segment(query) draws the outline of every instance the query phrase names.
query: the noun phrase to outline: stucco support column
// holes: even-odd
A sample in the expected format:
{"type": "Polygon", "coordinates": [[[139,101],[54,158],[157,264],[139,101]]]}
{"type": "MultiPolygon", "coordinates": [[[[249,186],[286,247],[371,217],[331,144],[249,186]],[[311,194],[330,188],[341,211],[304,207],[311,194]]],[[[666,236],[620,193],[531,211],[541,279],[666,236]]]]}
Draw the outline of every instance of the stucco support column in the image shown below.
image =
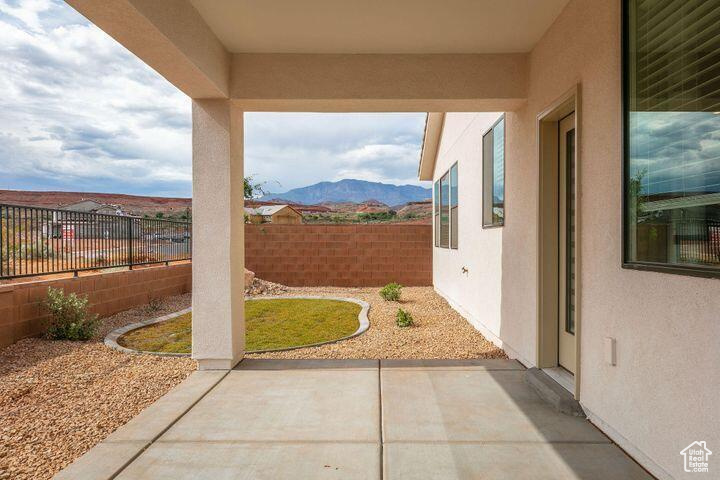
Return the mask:
{"type": "Polygon", "coordinates": [[[241,360],[244,352],[244,229],[243,200],[243,112],[228,100],[194,100],[192,109],[193,129],[193,236],[192,355],[197,361],[201,370],[232,368],[241,360]]]}

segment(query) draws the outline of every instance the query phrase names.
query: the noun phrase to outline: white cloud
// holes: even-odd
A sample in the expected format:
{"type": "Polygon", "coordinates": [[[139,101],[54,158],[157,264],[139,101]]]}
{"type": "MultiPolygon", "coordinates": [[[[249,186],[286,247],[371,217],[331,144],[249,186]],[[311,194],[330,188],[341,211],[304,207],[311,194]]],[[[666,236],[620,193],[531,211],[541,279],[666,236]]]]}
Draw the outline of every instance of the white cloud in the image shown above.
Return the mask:
{"type": "Polygon", "coordinates": [[[3,172],[0,188],[54,188],[68,190],[96,190],[190,196],[191,172],[190,102],[187,97],[104,33],[62,2],[54,1],[24,0],[13,4],[0,0],[0,87],[5,93],[0,100],[0,132],[0,162],[3,172]]]}
{"type": "Polygon", "coordinates": [[[249,174],[255,174],[256,180],[269,182],[265,188],[276,193],[322,181],[349,178],[399,184],[419,184],[416,175],[424,129],[425,115],[413,113],[374,114],[368,113],[341,114],[300,113],[247,113],[246,117],[245,168],[249,174]]]}
{"type": "MultiPolygon", "coordinates": [[[[77,190],[181,196],[191,195],[191,135],[190,100],[154,71],[62,1],[56,0],[0,0],[0,128],[0,188],[77,190]]],[[[424,124],[424,114],[314,114],[254,113],[246,115],[245,170],[276,192],[325,180],[348,178],[415,184],[424,124]]]]}

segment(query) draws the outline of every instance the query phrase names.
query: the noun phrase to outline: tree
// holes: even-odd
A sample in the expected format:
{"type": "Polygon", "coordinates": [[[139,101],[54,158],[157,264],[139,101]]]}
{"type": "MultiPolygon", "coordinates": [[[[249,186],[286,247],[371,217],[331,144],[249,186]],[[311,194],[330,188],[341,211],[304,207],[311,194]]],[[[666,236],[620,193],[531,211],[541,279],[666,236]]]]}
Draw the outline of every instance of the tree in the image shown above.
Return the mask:
{"type": "Polygon", "coordinates": [[[185,211],[180,215],[180,219],[184,221],[191,221],[192,217],[191,209],[188,206],[185,211]]]}
{"type": "Polygon", "coordinates": [[[642,169],[628,179],[628,198],[631,208],[633,208],[632,214],[634,214],[636,221],[644,215],[645,215],[643,205],[646,199],[643,194],[644,187],[643,182],[644,178],[647,173],[647,169],[642,169]]]}
{"type": "Polygon", "coordinates": [[[253,175],[244,178],[244,199],[250,199],[256,196],[263,195],[266,193],[263,188],[266,182],[257,183],[253,183],[253,175]]]}

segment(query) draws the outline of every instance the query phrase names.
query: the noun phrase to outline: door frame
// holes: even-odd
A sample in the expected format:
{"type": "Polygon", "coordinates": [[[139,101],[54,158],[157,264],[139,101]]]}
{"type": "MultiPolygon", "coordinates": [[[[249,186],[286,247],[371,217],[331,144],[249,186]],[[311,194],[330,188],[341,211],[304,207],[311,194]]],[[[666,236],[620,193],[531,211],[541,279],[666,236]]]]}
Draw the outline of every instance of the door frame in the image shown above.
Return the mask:
{"type": "Polygon", "coordinates": [[[581,275],[581,191],[580,186],[581,170],[580,145],[582,140],[581,133],[580,85],[576,84],[537,115],[538,174],[537,257],[538,265],[537,288],[537,356],[536,361],[538,368],[552,368],[558,366],[559,335],[558,322],[558,275],[559,255],[558,222],[558,139],[559,121],[571,113],[575,111],[575,196],[576,200],[574,241],[575,245],[575,315],[576,323],[575,334],[576,354],[573,393],[576,399],[580,398],[581,358],[581,275]]]}

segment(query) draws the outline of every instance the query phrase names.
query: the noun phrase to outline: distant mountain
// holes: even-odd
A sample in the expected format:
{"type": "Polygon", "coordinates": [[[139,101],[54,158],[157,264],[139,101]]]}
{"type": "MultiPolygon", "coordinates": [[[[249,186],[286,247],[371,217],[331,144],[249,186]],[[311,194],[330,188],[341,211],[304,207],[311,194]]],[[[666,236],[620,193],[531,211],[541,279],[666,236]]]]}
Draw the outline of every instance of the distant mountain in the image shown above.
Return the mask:
{"type": "Polygon", "coordinates": [[[269,193],[262,197],[261,200],[283,199],[287,201],[305,204],[319,204],[325,202],[351,202],[358,203],[373,200],[389,205],[397,205],[429,199],[432,195],[431,189],[410,185],[396,185],[352,179],[346,179],[335,182],[322,182],[305,187],[293,189],[283,193],[269,193]]]}

